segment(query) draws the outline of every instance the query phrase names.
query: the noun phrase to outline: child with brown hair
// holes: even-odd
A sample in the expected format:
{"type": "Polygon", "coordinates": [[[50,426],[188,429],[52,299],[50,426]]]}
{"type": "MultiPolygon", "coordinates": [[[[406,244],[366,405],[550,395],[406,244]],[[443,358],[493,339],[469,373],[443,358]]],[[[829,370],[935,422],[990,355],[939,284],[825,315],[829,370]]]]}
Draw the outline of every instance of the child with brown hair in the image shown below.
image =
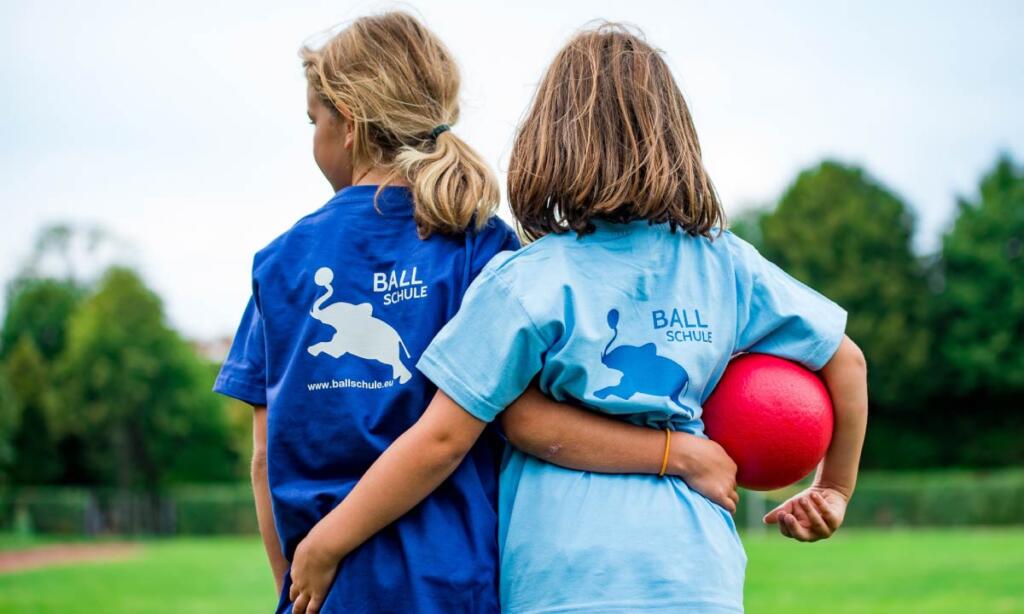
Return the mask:
{"type": "Polygon", "coordinates": [[[688,108],[661,55],[637,35],[620,26],[608,25],[577,34],[556,56],[517,135],[509,170],[509,199],[524,234],[535,242],[517,252],[497,255],[471,285],[458,312],[426,349],[416,366],[441,389],[419,421],[393,443],[317,529],[299,592],[317,589],[317,579],[369,537],[412,508],[448,476],[488,425],[536,381],[544,394],[648,428],[612,436],[580,437],[582,422],[542,426],[534,415],[505,412],[503,423],[514,448],[506,450],[500,477],[501,608],[509,612],[741,612],[746,558],[729,511],[684,480],[665,476],[665,463],[657,475],[596,473],[585,462],[585,446],[600,440],[620,463],[612,472],[652,461],[651,437],[661,436],[667,460],[677,432],[703,438],[701,407],[733,355],[744,350],[775,354],[820,371],[833,399],[836,420],[833,441],[811,487],[768,515],[787,536],[806,541],[828,537],[839,527],[854,486],[866,422],[866,375],[862,353],[844,334],[846,312],[780,270],[723,227],[723,211],[706,172],[688,108]],[[555,443],[538,446],[534,434],[545,431],[555,443]]]}
{"type": "MultiPolygon", "coordinates": [[[[519,247],[513,232],[492,215],[499,200],[496,179],[477,154],[449,129],[458,120],[459,71],[444,44],[412,16],[396,12],[354,20],[319,48],[302,49],[307,84],[307,112],[313,127],[313,158],[337,194],[255,255],[252,277],[252,297],[214,389],[254,405],[253,483],[259,526],[280,592],[278,612],[494,612],[498,611],[497,492],[498,462],[505,444],[492,428],[444,467],[452,475],[414,510],[341,559],[318,556],[333,534],[322,520],[348,493],[380,454],[421,416],[437,388],[412,367],[435,334],[455,313],[469,284],[496,252],[519,247]]],[[[566,456],[585,468],[650,471],[652,462],[622,465],[621,451],[603,444],[608,438],[650,447],[652,433],[549,402],[533,391],[509,410],[534,426],[519,440],[546,450],[558,443],[546,434],[568,430],[587,435],[566,456]]],[[[736,469],[721,449],[696,437],[679,435],[668,466],[729,507],[736,469]]]]}

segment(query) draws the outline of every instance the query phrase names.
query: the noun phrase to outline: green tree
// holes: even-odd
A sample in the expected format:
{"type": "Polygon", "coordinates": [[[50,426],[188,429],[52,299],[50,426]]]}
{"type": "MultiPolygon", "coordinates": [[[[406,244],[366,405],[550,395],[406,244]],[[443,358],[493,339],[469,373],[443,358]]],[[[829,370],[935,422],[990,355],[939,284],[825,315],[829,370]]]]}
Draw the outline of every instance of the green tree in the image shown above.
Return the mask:
{"type": "Polygon", "coordinates": [[[57,482],[63,472],[63,463],[56,447],[57,439],[54,426],[54,413],[56,406],[49,366],[31,338],[26,333],[16,344],[5,362],[4,370],[19,411],[16,427],[13,431],[12,442],[15,463],[10,473],[12,481],[17,484],[45,484],[57,482]]]}
{"type": "Polygon", "coordinates": [[[175,482],[231,479],[237,477],[238,454],[232,447],[223,402],[210,391],[211,375],[189,345],[165,324],[160,299],[148,289],[134,272],[123,268],[111,268],[101,280],[95,293],[83,302],[70,321],[67,347],[59,366],[65,407],[72,408],[76,417],[75,432],[83,446],[83,459],[91,481],[123,487],[157,488],[175,482]]]}
{"type": "Polygon", "coordinates": [[[1017,393],[1024,396],[1024,170],[1005,155],[999,158],[991,171],[983,177],[975,200],[961,199],[958,204],[958,216],[952,229],[943,239],[941,266],[944,287],[939,298],[939,325],[942,330],[941,352],[954,377],[948,384],[961,394],[986,389],[992,393],[1017,393]]]}
{"type": "Polygon", "coordinates": [[[13,480],[12,471],[17,457],[14,442],[14,436],[20,425],[20,410],[5,374],[0,369],[0,488],[13,480]]]}
{"type": "Polygon", "coordinates": [[[775,211],[762,219],[762,253],[785,270],[839,303],[849,312],[847,333],[862,347],[869,362],[869,381],[872,400],[891,409],[919,407],[924,396],[919,379],[929,361],[930,341],[925,319],[928,291],[923,268],[912,252],[913,217],[899,198],[860,168],[827,160],[816,167],[802,172],[783,195],[775,211]]]}
{"type": "Polygon", "coordinates": [[[57,223],[42,228],[38,233],[29,256],[6,292],[8,309],[0,335],[0,358],[5,357],[24,334],[29,335],[47,361],[53,361],[63,348],[67,323],[71,314],[87,287],[78,276],[82,269],[95,272],[100,270],[118,244],[114,237],[101,228],[57,223]]]}
{"type": "Polygon", "coordinates": [[[9,290],[7,303],[8,307],[0,337],[0,358],[7,356],[21,338],[28,336],[46,361],[51,361],[62,351],[65,341],[67,323],[81,296],[81,290],[74,282],[49,278],[35,278],[23,277],[12,283],[9,290]]]}

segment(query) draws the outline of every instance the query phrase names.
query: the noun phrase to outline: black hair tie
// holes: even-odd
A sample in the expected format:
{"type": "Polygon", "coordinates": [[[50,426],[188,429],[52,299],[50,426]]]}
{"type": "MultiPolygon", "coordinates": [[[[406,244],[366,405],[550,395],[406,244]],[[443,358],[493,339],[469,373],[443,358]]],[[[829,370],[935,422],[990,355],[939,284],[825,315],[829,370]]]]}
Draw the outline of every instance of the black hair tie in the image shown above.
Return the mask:
{"type": "Polygon", "coordinates": [[[440,124],[431,131],[430,136],[431,140],[436,140],[440,134],[450,130],[450,127],[446,124],[440,124]]]}

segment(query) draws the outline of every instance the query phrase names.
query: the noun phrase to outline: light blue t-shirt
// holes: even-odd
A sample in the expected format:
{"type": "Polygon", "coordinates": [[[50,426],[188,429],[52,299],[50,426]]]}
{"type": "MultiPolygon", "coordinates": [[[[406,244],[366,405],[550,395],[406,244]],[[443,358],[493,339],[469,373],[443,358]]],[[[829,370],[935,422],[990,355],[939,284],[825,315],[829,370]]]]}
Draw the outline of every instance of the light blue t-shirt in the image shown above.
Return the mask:
{"type": "MultiPolygon", "coordinates": [[[[819,370],[838,349],[847,316],[841,308],[776,267],[745,242],[728,231],[712,240],[644,222],[621,224],[598,222],[596,232],[579,239],[574,234],[548,235],[525,248],[497,255],[468,289],[459,313],[444,327],[418,361],[418,368],[472,415],[490,422],[536,378],[545,394],[638,423],[702,435],[701,408],[734,353],[748,351],[774,354],[819,370]]],[[[729,513],[691,489],[680,478],[590,473],[562,468],[509,448],[503,461],[499,500],[502,610],[509,612],[741,612],[746,557],[729,513]]]]}

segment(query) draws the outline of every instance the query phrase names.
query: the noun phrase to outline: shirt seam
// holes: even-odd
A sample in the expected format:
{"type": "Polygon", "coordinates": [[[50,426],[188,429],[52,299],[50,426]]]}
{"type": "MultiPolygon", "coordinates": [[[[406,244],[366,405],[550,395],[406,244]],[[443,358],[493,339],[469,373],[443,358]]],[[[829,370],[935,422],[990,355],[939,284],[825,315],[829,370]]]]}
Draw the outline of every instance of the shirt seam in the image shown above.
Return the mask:
{"type": "Polygon", "coordinates": [[[544,339],[540,329],[518,296],[513,293],[511,286],[506,280],[501,277],[498,271],[493,271],[491,275],[500,285],[504,293],[511,299],[512,299],[522,312],[537,338],[544,339]]]}

